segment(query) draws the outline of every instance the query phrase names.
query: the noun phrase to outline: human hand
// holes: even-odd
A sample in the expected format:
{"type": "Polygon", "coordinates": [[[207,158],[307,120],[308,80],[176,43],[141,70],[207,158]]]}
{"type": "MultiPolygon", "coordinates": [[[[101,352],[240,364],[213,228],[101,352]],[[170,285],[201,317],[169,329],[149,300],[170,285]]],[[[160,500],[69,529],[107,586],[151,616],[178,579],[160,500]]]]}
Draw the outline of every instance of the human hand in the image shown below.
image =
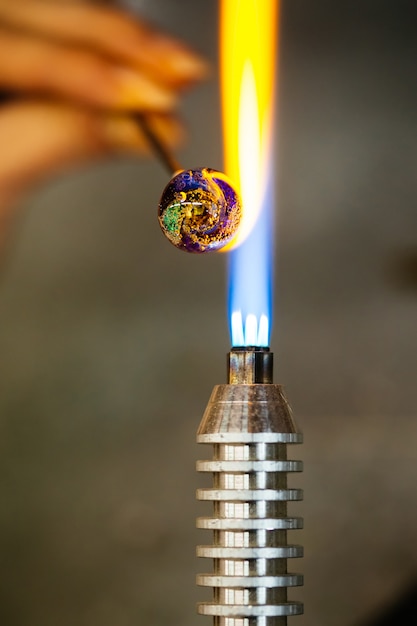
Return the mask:
{"type": "Polygon", "coordinates": [[[76,0],[0,0],[0,89],[5,96],[0,107],[0,217],[5,219],[11,206],[30,185],[64,167],[106,153],[125,151],[147,152],[147,141],[132,117],[132,112],[145,112],[151,124],[167,145],[175,146],[181,134],[181,127],[175,115],[175,107],[182,90],[206,75],[206,63],[179,42],[153,29],[144,22],[117,10],[76,0]]]}

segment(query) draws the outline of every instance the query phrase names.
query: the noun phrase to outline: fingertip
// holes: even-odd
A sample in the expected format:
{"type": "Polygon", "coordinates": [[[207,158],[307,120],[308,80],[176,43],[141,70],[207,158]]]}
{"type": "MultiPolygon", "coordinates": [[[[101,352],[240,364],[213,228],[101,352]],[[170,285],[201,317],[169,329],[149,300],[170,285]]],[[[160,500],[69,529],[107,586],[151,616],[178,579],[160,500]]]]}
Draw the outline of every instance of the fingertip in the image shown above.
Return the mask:
{"type": "Polygon", "coordinates": [[[114,98],[117,106],[123,109],[133,109],[137,108],[141,110],[156,111],[170,111],[177,105],[177,94],[170,89],[158,83],[147,76],[126,68],[122,68],[116,67],[113,72],[116,84],[116,88],[114,94],[114,98]]]}
{"type": "Polygon", "coordinates": [[[177,48],[169,58],[166,66],[172,71],[174,75],[181,77],[186,81],[200,81],[206,79],[210,76],[212,70],[210,64],[197,54],[178,46],[177,48]]]}
{"type": "Polygon", "coordinates": [[[157,30],[147,28],[141,35],[141,44],[132,48],[132,58],[139,68],[150,75],[158,76],[161,81],[169,85],[181,86],[194,83],[208,78],[212,73],[211,64],[200,54],[190,48],[183,42],[157,30]]]}
{"type": "Polygon", "coordinates": [[[100,137],[108,149],[119,151],[129,150],[138,151],[146,151],[146,144],[142,135],[137,125],[132,117],[124,115],[104,115],[97,119],[97,131],[100,137]]]}
{"type": "MultiPolygon", "coordinates": [[[[121,115],[103,115],[98,120],[98,134],[109,150],[119,152],[130,151],[142,153],[150,156],[152,153],[152,148],[138,123],[135,119],[133,115],[121,115]]],[[[183,143],[185,134],[183,126],[178,119],[171,115],[161,115],[153,113],[146,116],[150,125],[160,140],[165,145],[173,150],[183,143]]]]}
{"type": "Polygon", "coordinates": [[[178,116],[170,115],[164,115],[152,114],[148,116],[151,125],[158,136],[167,147],[171,149],[178,149],[185,143],[186,137],[186,130],[184,125],[181,121],[178,116]]]}

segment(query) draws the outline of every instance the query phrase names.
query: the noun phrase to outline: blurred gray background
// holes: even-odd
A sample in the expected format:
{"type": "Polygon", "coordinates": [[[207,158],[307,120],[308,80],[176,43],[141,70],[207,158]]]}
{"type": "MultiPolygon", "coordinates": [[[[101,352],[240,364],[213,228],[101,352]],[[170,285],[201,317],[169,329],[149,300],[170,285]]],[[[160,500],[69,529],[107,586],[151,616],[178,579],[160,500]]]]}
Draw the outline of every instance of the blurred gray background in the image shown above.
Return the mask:
{"type": "MultiPolygon", "coordinates": [[[[195,603],[203,594],[194,585],[195,573],[208,567],[194,557],[195,544],[209,539],[194,529],[194,518],[202,512],[193,495],[201,480],[194,471],[195,460],[210,453],[194,444],[195,433],[213,385],[225,381],[225,354],[229,347],[225,306],[225,256],[187,256],[164,241],[156,219],[156,205],[167,178],[159,163],[131,158],[102,163],[61,177],[38,190],[25,204],[0,280],[0,489],[1,582],[0,623],[5,626],[166,626],[210,623],[195,615],[195,603]]],[[[307,442],[293,452],[305,460],[303,513],[306,527],[297,539],[306,546],[306,558],[291,568],[305,573],[304,616],[292,620],[300,626],[347,626],[357,624],[397,595],[417,571],[416,442],[417,291],[412,267],[417,244],[416,40],[412,1],[283,0],[276,172],[278,198],[275,321],[272,346],[276,354],[276,381],[284,384],[307,442]]],[[[130,4],[217,63],[217,2],[150,0],[130,4]]],[[[180,156],[184,165],[221,167],[221,136],[217,77],[185,98],[182,114],[189,128],[189,141],[180,156]]]]}

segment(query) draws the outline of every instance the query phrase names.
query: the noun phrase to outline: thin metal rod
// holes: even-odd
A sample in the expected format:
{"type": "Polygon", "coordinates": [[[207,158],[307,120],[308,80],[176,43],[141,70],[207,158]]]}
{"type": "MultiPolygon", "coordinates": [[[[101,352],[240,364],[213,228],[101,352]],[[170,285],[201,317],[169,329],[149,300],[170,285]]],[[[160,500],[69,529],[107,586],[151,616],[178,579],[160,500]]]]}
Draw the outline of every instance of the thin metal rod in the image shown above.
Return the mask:
{"type": "Polygon", "coordinates": [[[149,122],[146,116],[142,114],[137,114],[135,117],[139,125],[155,155],[171,175],[179,170],[183,169],[174,156],[156,133],[149,123],[149,122]]]}

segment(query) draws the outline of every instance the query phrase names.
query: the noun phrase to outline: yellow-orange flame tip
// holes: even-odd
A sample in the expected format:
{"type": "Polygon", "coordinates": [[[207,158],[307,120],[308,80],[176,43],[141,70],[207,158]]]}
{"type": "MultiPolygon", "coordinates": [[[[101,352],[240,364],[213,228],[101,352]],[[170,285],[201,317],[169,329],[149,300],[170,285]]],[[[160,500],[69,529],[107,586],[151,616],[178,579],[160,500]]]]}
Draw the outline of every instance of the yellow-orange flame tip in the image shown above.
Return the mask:
{"type": "Polygon", "coordinates": [[[276,60],[276,45],[278,26],[279,0],[221,0],[220,9],[220,25],[222,116],[224,143],[224,161],[226,173],[237,185],[241,195],[243,207],[243,216],[237,234],[223,250],[228,250],[242,243],[248,236],[256,222],[266,188],[273,134],[274,86],[276,60]]]}

